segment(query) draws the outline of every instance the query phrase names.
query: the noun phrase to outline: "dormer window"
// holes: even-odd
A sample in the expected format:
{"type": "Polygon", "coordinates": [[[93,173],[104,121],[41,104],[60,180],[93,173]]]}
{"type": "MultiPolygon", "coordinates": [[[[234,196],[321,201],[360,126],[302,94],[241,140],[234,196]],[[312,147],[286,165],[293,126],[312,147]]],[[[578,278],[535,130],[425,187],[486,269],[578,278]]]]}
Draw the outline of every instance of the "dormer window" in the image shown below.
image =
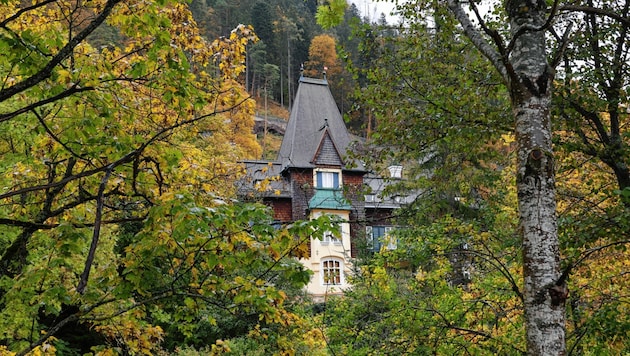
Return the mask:
{"type": "Polygon", "coordinates": [[[317,170],[315,173],[315,185],[317,189],[339,189],[341,184],[340,179],[340,172],[337,170],[317,170]]]}

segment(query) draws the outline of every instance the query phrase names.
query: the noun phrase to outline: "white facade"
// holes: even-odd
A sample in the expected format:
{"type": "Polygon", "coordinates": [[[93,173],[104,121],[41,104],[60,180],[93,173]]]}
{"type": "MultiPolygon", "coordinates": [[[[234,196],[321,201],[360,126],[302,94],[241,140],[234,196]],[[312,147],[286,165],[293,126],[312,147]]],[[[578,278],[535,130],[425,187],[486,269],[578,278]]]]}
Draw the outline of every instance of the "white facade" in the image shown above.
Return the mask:
{"type": "Polygon", "coordinates": [[[326,295],[335,294],[339,294],[345,289],[349,287],[348,278],[351,273],[351,266],[350,253],[351,247],[350,236],[349,211],[319,209],[315,209],[311,214],[311,218],[314,219],[325,214],[335,215],[339,217],[341,221],[338,232],[327,232],[322,240],[311,238],[311,258],[301,260],[305,267],[309,269],[314,273],[309,283],[306,288],[307,292],[316,299],[323,299],[326,295]]]}

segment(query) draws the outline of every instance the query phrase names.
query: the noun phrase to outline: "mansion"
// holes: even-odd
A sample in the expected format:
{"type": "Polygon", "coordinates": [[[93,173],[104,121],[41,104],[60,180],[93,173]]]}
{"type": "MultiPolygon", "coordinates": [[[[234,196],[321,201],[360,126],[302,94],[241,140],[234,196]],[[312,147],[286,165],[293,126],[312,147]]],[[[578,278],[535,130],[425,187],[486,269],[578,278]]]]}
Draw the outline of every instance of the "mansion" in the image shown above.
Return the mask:
{"type": "Polygon", "coordinates": [[[405,202],[395,197],[384,197],[381,193],[388,182],[401,177],[402,166],[389,167],[390,177],[384,178],[367,171],[361,162],[349,157],[353,142],[325,79],[317,79],[301,77],[280,149],[276,161],[246,161],[246,183],[239,187],[239,195],[254,194],[259,183],[266,182],[270,185],[266,194],[262,194],[262,201],[273,208],[274,218],[278,223],[289,223],[293,221],[315,218],[324,214],[338,215],[341,222],[337,231],[326,233],[322,239],[311,238],[308,255],[300,261],[314,273],[306,291],[315,298],[322,298],[329,294],[339,294],[349,286],[347,277],[352,273],[353,260],[363,252],[378,251],[382,248],[396,248],[395,242],[387,240],[388,233],[393,227],[390,218],[395,209],[405,202]]]}

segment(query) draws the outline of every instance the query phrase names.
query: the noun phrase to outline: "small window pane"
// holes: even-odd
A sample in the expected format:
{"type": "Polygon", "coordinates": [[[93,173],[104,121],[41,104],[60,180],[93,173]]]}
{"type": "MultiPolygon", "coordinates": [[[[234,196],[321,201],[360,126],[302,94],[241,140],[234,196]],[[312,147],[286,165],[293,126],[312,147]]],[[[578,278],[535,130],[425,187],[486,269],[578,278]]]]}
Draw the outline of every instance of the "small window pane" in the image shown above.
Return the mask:
{"type": "Polygon", "coordinates": [[[393,231],[394,227],[388,226],[366,226],[367,248],[374,252],[379,252],[384,245],[389,250],[393,250],[397,248],[397,242],[395,238],[391,237],[391,231],[393,231]]]}

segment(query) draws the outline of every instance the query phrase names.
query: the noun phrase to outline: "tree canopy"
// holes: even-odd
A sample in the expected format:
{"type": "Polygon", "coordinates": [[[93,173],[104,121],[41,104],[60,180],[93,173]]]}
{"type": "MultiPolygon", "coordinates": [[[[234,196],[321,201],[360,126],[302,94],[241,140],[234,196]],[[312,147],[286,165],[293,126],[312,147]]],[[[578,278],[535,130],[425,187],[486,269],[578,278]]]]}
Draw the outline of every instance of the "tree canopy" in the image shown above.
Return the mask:
{"type": "MultiPolygon", "coordinates": [[[[504,344],[516,348],[509,353],[554,354],[581,352],[591,347],[614,354],[628,346],[614,341],[620,335],[607,326],[593,331],[594,323],[607,324],[598,317],[609,318],[608,310],[622,307],[626,283],[600,300],[593,291],[603,284],[595,274],[585,275],[587,269],[607,269],[596,261],[605,256],[626,261],[627,229],[617,222],[626,216],[623,130],[626,110],[626,48],[627,6],[624,2],[554,3],[513,1],[491,4],[487,12],[474,3],[413,1],[397,6],[403,19],[399,37],[389,40],[383,32],[365,31],[365,47],[388,58],[362,72],[361,103],[376,115],[377,129],[371,137],[376,146],[368,150],[377,164],[408,163],[406,188],[423,188],[419,201],[400,225],[414,227],[408,232],[400,232],[399,238],[410,247],[393,261],[414,261],[422,280],[436,273],[454,284],[440,294],[440,301],[452,296],[459,303],[423,309],[438,318],[443,332],[428,333],[426,338],[436,337],[447,345],[455,344],[471,353],[476,347],[497,353],[504,341],[483,329],[484,310],[495,310],[497,330],[513,323],[527,325],[527,338],[516,337],[504,344]],[[493,270],[507,284],[517,315],[491,308],[503,297],[494,294],[501,283],[492,277],[493,270]],[[465,239],[452,241],[453,233],[443,225],[454,218],[461,224],[477,226],[465,239]],[[509,97],[516,135],[509,134],[512,126],[501,111],[509,97]],[[518,193],[503,189],[509,184],[509,174],[514,174],[518,193]],[[461,274],[463,255],[475,260],[461,274]],[[498,246],[481,237],[487,233],[497,238],[498,246]],[[439,243],[430,249],[431,236],[439,236],[439,243]],[[557,173],[559,216],[555,213],[557,173]],[[518,211],[504,204],[518,202],[518,211]],[[522,280],[514,273],[523,269],[522,280]],[[489,85],[496,85],[492,91],[484,91],[489,85]],[[522,246],[512,236],[522,237],[522,246]],[[475,60],[481,53],[486,62],[475,60]],[[421,200],[433,195],[426,205],[421,200]],[[436,264],[441,257],[447,265],[436,264]],[[611,187],[611,176],[618,183],[611,187]],[[435,49],[429,45],[435,39],[435,49]]],[[[626,269],[620,263],[605,274],[617,284],[626,269]]],[[[397,281],[393,271],[386,283],[413,284],[412,290],[419,288],[415,281],[397,281]]],[[[370,284],[359,279],[357,295],[369,291],[370,284]]],[[[425,305],[431,296],[416,296],[418,305],[425,305]]],[[[401,328],[396,335],[411,343],[401,328]]],[[[615,317],[615,324],[626,325],[626,321],[615,317]]],[[[339,22],[332,17],[322,25],[339,22]]]]}
{"type": "MultiPolygon", "coordinates": [[[[252,133],[254,105],[238,78],[245,72],[245,46],[258,40],[250,26],[237,26],[228,36],[209,42],[201,34],[186,3],[178,1],[131,1],[110,0],[82,2],[60,0],[39,2],[5,1],[0,5],[0,68],[2,83],[0,94],[0,348],[21,354],[34,350],[42,351],[144,353],[185,344],[223,349],[222,339],[241,336],[262,327],[288,328],[300,319],[284,308],[287,290],[298,290],[308,281],[309,272],[290,256],[299,255],[301,240],[308,238],[317,224],[295,224],[287,229],[275,229],[266,207],[236,203],[233,183],[242,170],[238,160],[259,157],[261,150],[252,133]],[[111,42],[91,41],[100,29],[116,34],[111,42]]],[[[274,346],[277,350],[290,349],[301,342],[286,343],[287,335],[274,346]]]]}

